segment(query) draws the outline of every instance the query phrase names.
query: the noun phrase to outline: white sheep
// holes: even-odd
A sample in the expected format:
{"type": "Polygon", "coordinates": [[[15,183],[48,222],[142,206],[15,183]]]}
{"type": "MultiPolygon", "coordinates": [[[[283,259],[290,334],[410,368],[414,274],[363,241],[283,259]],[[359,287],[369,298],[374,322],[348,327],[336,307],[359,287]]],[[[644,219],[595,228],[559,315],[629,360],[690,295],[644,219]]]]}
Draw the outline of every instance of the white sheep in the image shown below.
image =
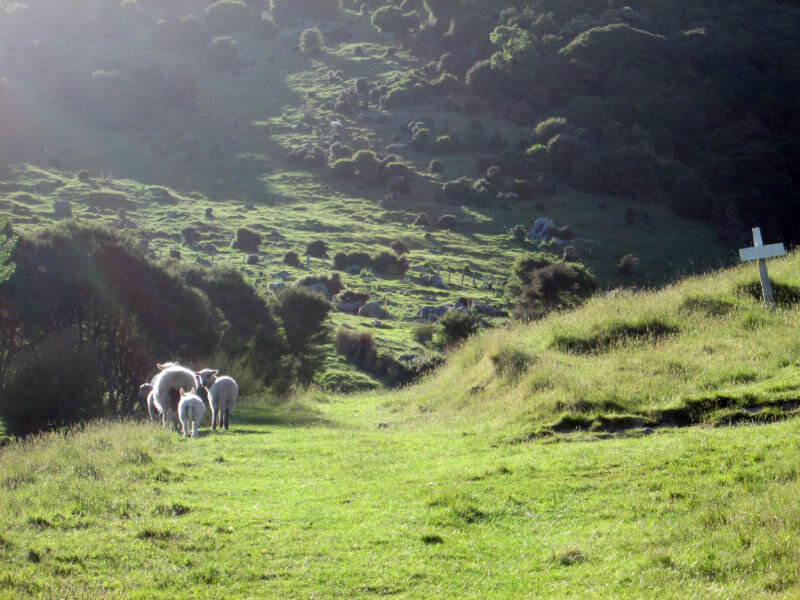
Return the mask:
{"type": "Polygon", "coordinates": [[[142,383],[139,389],[138,396],[139,401],[146,407],[151,420],[158,422],[162,421],[161,407],[155,401],[154,387],[152,383],[142,383]]]}
{"type": "Polygon", "coordinates": [[[208,394],[209,403],[212,413],[212,429],[216,430],[217,424],[227,430],[229,426],[229,418],[230,412],[238,398],[238,385],[232,377],[228,376],[217,377],[219,370],[205,369],[195,374],[199,380],[201,385],[207,390],[208,394]]]}
{"type": "Polygon", "coordinates": [[[166,427],[167,422],[171,423],[174,429],[178,430],[178,406],[180,399],[179,389],[196,389],[197,383],[193,371],[174,363],[157,364],[160,371],[153,380],[154,392],[154,404],[160,408],[162,416],[162,424],[166,427]]]}
{"type": "Polygon", "coordinates": [[[183,437],[187,437],[187,431],[191,426],[191,437],[197,437],[200,423],[204,417],[205,413],[205,406],[202,400],[194,393],[196,389],[192,388],[190,392],[185,392],[183,388],[180,389],[180,400],[178,406],[178,413],[183,433],[183,437]]]}

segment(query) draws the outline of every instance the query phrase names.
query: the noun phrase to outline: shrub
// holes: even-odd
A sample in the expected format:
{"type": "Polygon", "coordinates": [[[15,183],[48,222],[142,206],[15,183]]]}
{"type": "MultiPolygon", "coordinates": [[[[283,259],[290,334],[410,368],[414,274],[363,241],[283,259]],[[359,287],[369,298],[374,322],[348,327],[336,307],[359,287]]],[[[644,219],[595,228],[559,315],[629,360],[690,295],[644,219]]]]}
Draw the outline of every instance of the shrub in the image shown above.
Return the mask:
{"type": "Polygon", "coordinates": [[[195,227],[190,226],[186,226],[181,230],[181,234],[183,241],[187,246],[191,246],[202,240],[203,236],[195,227]]]}
{"type": "Polygon", "coordinates": [[[361,333],[350,332],[344,329],[339,329],[336,335],[335,344],[336,351],[350,362],[354,364],[363,370],[370,371],[374,368],[377,360],[377,352],[371,332],[359,332],[361,333]]]}
{"type": "Polygon", "coordinates": [[[428,171],[433,174],[438,174],[444,172],[444,166],[443,162],[439,159],[434,159],[430,161],[428,167],[428,171]]]}
{"type": "Polygon", "coordinates": [[[264,40],[270,40],[276,36],[280,31],[280,29],[270,12],[264,11],[261,15],[256,24],[256,30],[259,37],[264,40]]]}
{"type": "Polygon", "coordinates": [[[573,263],[568,264],[559,262],[529,270],[523,277],[528,281],[522,287],[518,296],[515,300],[515,305],[512,311],[513,317],[526,321],[539,318],[551,311],[560,308],[572,308],[578,305],[596,289],[595,280],[583,266],[573,263]]]}
{"type": "Polygon", "coordinates": [[[328,248],[325,242],[321,240],[314,240],[316,241],[309,242],[306,246],[305,252],[307,256],[310,256],[316,258],[327,258],[327,252],[328,248]]]}
{"type": "Polygon", "coordinates": [[[238,44],[230,36],[215,37],[208,48],[206,56],[208,64],[212,69],[219,70],[234,70],[240,67],[241,63],[239,56],[239,51],[238,44]]]}
{"type": "Polygon", "coordinates": [[[433,136],[429,129],[422,127],[415,130],[412,135],[411,144],[413,149],[419,152],[427,152],[430,148],[432,142],[433,136]]]}
{"type": "Polygon", "coordinates": [[[502,171],[499,166],[491,166],[486,170],[486,174],[485,178],[490,184],[497,187],[501,187],[504,183],[504,179],[502,171]]]}
{"type": "Polygon", "coordinates": [[[459,145],[457,139],[449,135],[444,135],[437,137],[433,147],[434,152],[445,154],[451,154],[457,151],[459,145]]]}
{"type": "Polygon", "coordinates": [[[341,143],[337,141],[331,144],[329,151],[329,161],[334,162],[343,158],[350,158],[352,155],[352,149],[348,146],[341,143]]]}
{"type": "Polygon", "coordinates": [[[438,321],[438,331],[440,338],[439,344],[444,347],[450,347],[464,340],[477,332],[479,328],[479,324],[477,315],[469,312],[450,310],[438,321]]]}
{"type": "Polygon", "coordinates": [[[300,267],[301,263],[299,255],[295,251],[290,251],[285,253],[283,259],[283,263],[288,266],[295,267],[300,267]]]}
{"type": "Polygon", "coordinates": [[[481,95],[486,95],[499,88],[499,79],[492,69],[491,60],[481,60],[476,63],[466,72],[465,79],[466,85],[474,92],[481,95]]]}
{"type": "Polygon", "coordinates": [[[401,256],[409,252],[408,248],[402,241],[396,240],[391,242],[389,246],[391,250],[395,252],[396,255],[401,256]]]}
{"type": "Polygon", "coordinates": [[[298,281],[296,285],[307,288],[315,284],[322,284],[327,290],[328,296],[332,297],[339,293],[343,288],[340,273],[333,273],[330,277],[324,276],[307,276],[298,281]]]}
{"type": "Polygon", "coordinates": [[[619,262],[617,266],[618,271],[621,275],[625,276],[629,276],[638,270],[639,264],[639,259],[633,255],[627,254],[622,257],[619,262]]]}
{"type": "Polygon", "coordinates": [[[417,28],[420,23],[419,18],[415,12],[404,12],[401,8],[390,5],[380,8],[374,12],[371,18],[372,25],[383,33],[390,33],[399,37],[403,37],[408,31],[417,28]]]}
{"type": "Polygon", "coordinates": [[[270,0],[270,9],[273,17],[278,24],[285,25],[300,19],[307,19],[323,21],[333,19],[339,10],[339,0],[270,0]]]}
{"type": "Polygon", "coordinates": [[[217,35],[234,31],[248,29],[252,18],[246,4],[240,0],[219,0],[206,8],[206,23],[211,32],[217,35]]]}
{"type": "Polygon", "coordinates": [[[402,257],[398,257],[393,253],[386,251],[382,251],[372,259],[372,267],[375,272],[386,275],[399,276],[403,276],[407,271],[409,267],[408,260],[402,257]]]}
{"type": "Polygon", "coordinates": [[[377,181],[380,171],[380,164],[375,153],[370,150],[360,150],[353,155],[352,160],[354,164],[356,171],[360,177],[368,181],[377,181]]]}
{"type": "Polygon", "coordinates": [[[385,179],[389,179],[395,176],[401,176],[407,179],[412,175],[412,171],[407,164],[397,161],[389,161],[383,168],[383,174],[385,179]]]}
{"type": "Polygon", "coordinates": [[[438,78],[431,83],[431,87],[436,94],[445,95],[455,94],[461,90],[461,83],[457,76],[449,73],[442,73],[438,78]]]}
{"type": "Polygon", "coordinates": [[[262,235],[259,233],[244,227],[240,227],[236,233],[236,238],[232,243],[231,247],[248,253],[256,253],[258,250],[262,242],[262,235]]]}
{"type": "Polygon", "coordinates": [[[331,167],[331,172],[332,176],[338,179],[353,179],[356,175],[356,167],[355,163],[352,159],[342,158],[334,162],[331,167]]]}
{"type": "Polygon", "coordinates": [[[425,322],[423,323],[418,323],[414,325],[412,334],[415,341],[420,344],[424,345],[432,341],[436,327],[436,324],[432,322],[425,322]]]}
{"type": "Polygon", "coordinates": [[[316,27],[304,29],[301,33],[299,40],[299,48],[302,53],[308,55],[318,54],[322,52],[324,42],[322,32],[316,27]]]}
{"type": "Polygon", "coordinates": [[[437,221],[437,227],[440,229],[455,230],[458,224],[457,219],[454,215],[447,214],[439,217],[437,221]]]}
{"type": "Polygon", "coordinates": [[[465,176],[458,179],[442,184],[442,192],[445,200],[451,203],[457,203],[468,204],[472,202],[473,198],[473,181],[465,176]]]}
{"type": "Polygon", "coordinates": [[[364,268],[372,268],[372,258],[367,252],[357,252],[345,253],[341,252],[334,255],[333,260],[333,268],[337,270],[345,270],[353,266],[358,266],[364,268]]]}
{"type": "Polygon", "coordinates": [[[325,353],[322,345],[329,336],[329,329],[324,325],[332,305],[320,295],[312,292],[301,286],[291,286],[279,291],[273,301],[274,310],[281,320],[285,331],[288,356],[293,373],[301,383],[309,383],[324,361],[325,353]]]}
{"type": "Polygon", "coordinates": [[[412,224],[416,226],[426,227],[426,226],[430,225],[431,221],[429,215],[423,212],[418,214],[415,218],[412,224]]]}
{"type": "Polygon", "coordinates": [[[518,224],[511,229],[510,233],[512,237],[519,241],[525,241],[527,234],[525,229],[522,225],[518,224]]]}

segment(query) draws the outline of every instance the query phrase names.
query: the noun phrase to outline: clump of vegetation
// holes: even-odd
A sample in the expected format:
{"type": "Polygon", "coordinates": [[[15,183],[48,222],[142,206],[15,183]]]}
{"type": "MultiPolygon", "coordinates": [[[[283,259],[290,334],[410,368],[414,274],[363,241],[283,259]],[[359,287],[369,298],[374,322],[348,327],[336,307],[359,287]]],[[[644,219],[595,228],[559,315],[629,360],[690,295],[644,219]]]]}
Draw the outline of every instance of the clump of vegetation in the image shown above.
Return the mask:
{"type": "Polygon", "coordinates": [[[372,259],[372,267],[375,272],[381,274],[401,277],[405,274],[409,267],[408,260],[403,257],[399,257],[392,252],[382,251],[372,259]]]}
{"type": "Polygon", "coordinates": [[[476,313],[457,310],[449,310],[438,322],[437,327],[440,346],[446,348],[451,347],[465,340],[470,336],[475,334],[479,328],[479,319],[476,313]]]}
{"type": "Polygon", "coordinates": [[[310,55],[320,54],[322,52],[324,45],[324,40],[322,32],[316,27],[303,29],[300,36],[298,46],[300,50],[303,54],[310,55]]]}
{"type": "Polygon", "coordinates": [[[239,48],[237,42],[229,36],[220,36],[213,39],[207,50],[206,57],[208,64],[211,68],[219,71],[228,70],[236,70],[241,66],[241,62],[239,54],[239,48]]]}
{"type": "Polygon", "coordinates": [[[335,342],[336,351],[364,371],[371,371],[374,367],[378,357],[374,340],[371,333],[367,332],[356,333],[343,329],[337,331],[335,342]]]}
{"type": "Polygon", "coordinates": [[[283,264],[293,267],[301,267],[301,262],[298,253],[293,251],[289,251],[284,254],[283,260],[283,264]]]}
{"type": "Polygon", "coordinates": [[[454,230],[458,227],[458,222],[456,216],[450,214],[446,214],[441,216],[437,220],[437,226],[439,229],[454,230]]]}
{"type": "Polygon", "coordinates": [[[324,241],[320,240],[315,240],[308,243],[305,250],[306,255],[315,258],[319,258],[321,259],[329,257],[327,253],[328,249],[327,245],[324,241]]]}
{"type": "Polygon", "coordinates": [[[261,234],[245,227],[239,227],[236,232],[236,237],[231,246],[232,248],[240,250],[247,253],[257,253],[263,239],[261,234]]]}
{"type": "Polygon", "coordinates": [[[432,159],[428,166],[428,171],[433,174],[438,174],[444,172],[444,163],[439,159],[432,159]]]}
{"type": "Polygon", "coordinates": [[[625,254],[620,260],[617,266],[618,272],[624,276],[632,276],[638,269],[640,262],[638,258],[630,254],[625,254]]]}

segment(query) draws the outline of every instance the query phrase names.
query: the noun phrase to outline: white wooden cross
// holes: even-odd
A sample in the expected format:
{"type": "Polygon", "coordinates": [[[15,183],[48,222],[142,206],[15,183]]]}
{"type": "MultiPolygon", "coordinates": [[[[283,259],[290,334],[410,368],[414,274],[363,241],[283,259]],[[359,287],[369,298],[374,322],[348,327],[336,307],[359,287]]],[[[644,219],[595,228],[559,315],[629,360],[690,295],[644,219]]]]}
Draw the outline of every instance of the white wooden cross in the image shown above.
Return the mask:
{"type": "Polygon", "coordinates": [[[771,308],[774,304],[774,296],[771,284],[768,276],[765,259],[774,257],[783,256],[787,253],[782,243],[766,245],[763,244],[761,232],[759,227],[752,228],[754,244],[753,247],[744,248],[739,250],[740,258],[743,261],[757,260],[762,289],[765,305],[771,308]]]}

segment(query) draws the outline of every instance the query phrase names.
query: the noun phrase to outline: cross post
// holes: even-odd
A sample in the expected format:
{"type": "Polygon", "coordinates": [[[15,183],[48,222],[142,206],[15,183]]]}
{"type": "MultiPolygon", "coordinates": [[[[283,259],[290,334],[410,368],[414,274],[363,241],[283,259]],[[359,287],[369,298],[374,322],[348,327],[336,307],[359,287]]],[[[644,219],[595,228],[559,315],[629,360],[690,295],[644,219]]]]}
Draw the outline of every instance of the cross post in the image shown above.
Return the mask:
{"type": "Polygon", "coordinates": [[[785,255],[786,251],[782,243],[766,245],[763,244],[760,227],[756,227],[752,229],[753,234],[754,246],[750,248],[744,248],[739,250],[741,261],[757,260],[759,273],[765,305],[769,308],[774,308],[774,295],[771,283],[768,276],[766,264],[766,259],[785,255]]]}

